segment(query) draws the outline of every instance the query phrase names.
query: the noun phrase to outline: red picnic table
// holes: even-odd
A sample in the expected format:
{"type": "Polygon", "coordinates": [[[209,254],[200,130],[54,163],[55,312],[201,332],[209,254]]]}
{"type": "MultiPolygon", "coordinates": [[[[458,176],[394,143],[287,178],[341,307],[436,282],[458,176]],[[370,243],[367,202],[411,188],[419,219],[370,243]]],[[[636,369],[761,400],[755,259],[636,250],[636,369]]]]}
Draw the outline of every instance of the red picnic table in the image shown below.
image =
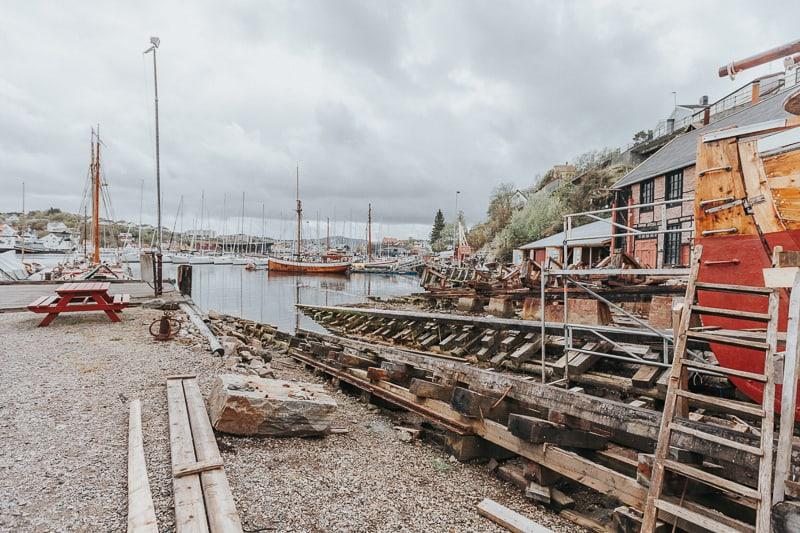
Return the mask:
{"type": "Polygon", "coordinates": [[[109,295],[110,282],[70,282],[59,286],[56,290],[56,295],[42,296],[27,306],[30,311],[38,313],[48,313],[39,325],[40,328],[48,325],[62,312],[104,311],[112,322],[119,322],[120,319],[117,314],[130,303],[130,295],[125,294],[109,295]]]}

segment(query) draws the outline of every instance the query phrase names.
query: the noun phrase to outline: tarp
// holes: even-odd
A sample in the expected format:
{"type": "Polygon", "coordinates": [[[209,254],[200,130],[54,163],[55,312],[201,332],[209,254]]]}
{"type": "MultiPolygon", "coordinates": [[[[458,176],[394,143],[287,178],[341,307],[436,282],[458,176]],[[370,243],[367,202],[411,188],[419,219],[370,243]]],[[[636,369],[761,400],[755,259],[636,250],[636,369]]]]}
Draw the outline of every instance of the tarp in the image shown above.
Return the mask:
{"type": "Polygon", "coordinates": [[[0,280],[8,280],[15,281],[28,279],[28,274],[24,267],[22,262],[19,258],[14,250],[4,252],[0,253],[0,280]]]}

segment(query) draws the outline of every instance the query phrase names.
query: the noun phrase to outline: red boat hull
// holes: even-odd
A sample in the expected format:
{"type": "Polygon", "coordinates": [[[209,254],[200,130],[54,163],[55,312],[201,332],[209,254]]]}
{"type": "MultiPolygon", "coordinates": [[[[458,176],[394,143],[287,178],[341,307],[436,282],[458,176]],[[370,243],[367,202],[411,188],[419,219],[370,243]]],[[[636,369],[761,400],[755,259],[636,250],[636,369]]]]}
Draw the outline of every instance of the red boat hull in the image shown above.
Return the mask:
{"type": "Polygon", "coordinates": [[[268,260],[269,271],[274,272],[300,273],[311,274],[346,274],[350,268],[350,263],[344,262],[332,262],[328,263],[322,262],[314,262],[298,261],[278,259],[270,257],[268,260]]]}
{"type": "MultiPolygon", "coordinates": [[[[733,235],[708,238],[697,237],[696,242],[703,245],[699,280],[705,282],[755,286],[764,286],[763,269],[772,267],[771,257],[759,235],[733,235]]],[[[764,352],[711,343],[711,349],[722,366],[758,373],[764,373],[764,352]]],[[[698,300],[703,306],[759,312],[767,312],[767,302],[765,297],[736,295],[721,292],[699,291],[698,300]]],[[[778,244],[786,251],[800,250],[800,230],[788,230],[764,235],[764,239],[771,250],[778,244]]],[[[764,328],[764,323],[746,320],[711,316],[704,316],[702,320],[704,326],[716,326],[727,329],[764,328]]],[[[744,394],[756,402],[761,402],[763,393],[763,383],[737,378],[730,378],[731,382],[744,394]]],[[[778,330],[786,333],[788,312],[788,291],[780,290],[780,297],[778,330]]],[[[776,385],[776,411],[780,412],[781,385],[776,385]]],[[[796,412],[796,418],[800,421],[800,406],[796,412]]]]}

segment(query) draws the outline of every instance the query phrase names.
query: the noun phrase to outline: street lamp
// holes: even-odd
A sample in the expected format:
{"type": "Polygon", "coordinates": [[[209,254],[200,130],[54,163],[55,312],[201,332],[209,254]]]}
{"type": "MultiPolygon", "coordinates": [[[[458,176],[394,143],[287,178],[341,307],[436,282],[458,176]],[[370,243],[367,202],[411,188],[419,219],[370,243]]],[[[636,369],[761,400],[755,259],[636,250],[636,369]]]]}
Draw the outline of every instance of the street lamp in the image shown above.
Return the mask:
{"type": "Polygon", "coordinates": [[[160,157],[159,134],[158,98],[157,75],[157,63],[156,52],[160,44],[160,39],[157,37],[150,37],[151,46],[144,53],[146,54],[152,52],[153,56],[154,82],[155,122],[156,173],[157,207],[157,245],[155,263],[156,270],[155,281],[155,292],[156,296],[161,295],[162,267],[162,240],[161,198],[160,179],[160,157]]]}
{"type": "Polygon", "coordinates": [[[454,233],[454,255],[458,245],[458,229],[459,219],[458,202],[460,191],[457,189],[455,197],[455,210],[454,233]]]}

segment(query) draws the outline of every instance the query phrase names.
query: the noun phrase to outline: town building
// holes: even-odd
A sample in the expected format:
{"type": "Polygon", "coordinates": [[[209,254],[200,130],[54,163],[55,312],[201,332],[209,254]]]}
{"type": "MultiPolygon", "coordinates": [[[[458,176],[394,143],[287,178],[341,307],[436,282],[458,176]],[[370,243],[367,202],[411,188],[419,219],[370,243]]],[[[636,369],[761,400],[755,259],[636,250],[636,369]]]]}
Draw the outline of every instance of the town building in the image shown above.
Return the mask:
{"type": "Polygon", "coordinates": [[[563,265],[574,265],[593,266],[610,255],[610,246],[613,227],[610,220],[600,220],[572,228],[567,246],[567,260],[565,264],[563,257],[564,242],[567,237],[567,232],[563,231],[521,246],[513,251],[513,264],[520,264],[526,259],[532,260],[539,264],[543,263],[548,257],[563,265]]]}
{"type": "Polygon", "coordinates": [[[741,127],[791,116],[782,108],[787,91],[798,83],[797,69],[792,69],[784,74],[773,75],[755,80],[693,115],[694,121],[687,127],[687,131],[676,136],[659,150],[620,179],[613,187],[616,191],[615,202],[616,207],[632,206],[629,210],[617,211],[615,221],[634,230],[615,229],[616,234],[634,233],[615,238],[614,251],[625,251],[644,267],[659,268],[688,265],[694,216],[693,198],[697,176],[695,162],[698,142],[701,136],[707,133],[729,127],[741,127]]]}

